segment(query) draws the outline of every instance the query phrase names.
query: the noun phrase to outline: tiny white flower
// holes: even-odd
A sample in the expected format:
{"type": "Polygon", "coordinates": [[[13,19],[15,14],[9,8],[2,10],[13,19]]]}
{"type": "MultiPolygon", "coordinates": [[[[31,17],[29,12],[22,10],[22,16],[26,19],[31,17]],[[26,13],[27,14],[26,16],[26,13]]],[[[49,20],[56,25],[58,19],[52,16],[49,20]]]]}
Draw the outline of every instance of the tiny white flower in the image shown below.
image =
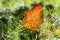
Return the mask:
{"type": "Polygon", "coordinates": [[[23,1],[18,5],[20,6],[24,6],[24,1],[23,1]]]}
{"type": "Polygon", "coordinates": [[[58,4],[53,5],[57,8],[58,6],[58,4]]]}
{"type": "Polygon", "coordinates": [[[46,9],[44,6],[43,9],[46,9]]]}
{"type": "Polygon", "coordinates": [[[4,8],[4,11],[6,11],[6,8],[4,8]]]}
{"type": "Polygon", "coordinates": [[[10,20],[12,17],[13,16],[10,16],[10,20]]]}
{"type": "Polygon", "coordinates": [[[2,3],[0,3],[0,6],[2,6],[2,3]]]}

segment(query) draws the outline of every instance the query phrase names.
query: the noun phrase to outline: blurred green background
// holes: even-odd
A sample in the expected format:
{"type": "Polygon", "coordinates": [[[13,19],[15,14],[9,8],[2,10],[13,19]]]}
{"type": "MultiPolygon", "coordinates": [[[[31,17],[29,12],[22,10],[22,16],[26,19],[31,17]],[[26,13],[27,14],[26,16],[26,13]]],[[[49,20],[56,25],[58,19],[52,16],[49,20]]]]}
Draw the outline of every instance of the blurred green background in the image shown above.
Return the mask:
{"type": "Polygon", "coordinates": [[[59,3],[60,0],[0,0],[0,7],[1,9],[5,8],[10,9],[12,10],[13,8],[13,10],[19,8],[21,6],[25,6],[29,8],[33,7],[31,5],[31,4],[38,3],[42,2],[44,6],[51,4],[55,7],[54,15],[59,16],[60,16],[59,12],[60,13],[59,9],[60,11],[60,1],[59,3]]]}
{"type": "Polygon", "coordinates": [[[60,40],[60,36],[59,32],[60,33],[60,0],[0,0],[0,40],[58,40],[59,39],[60,40]],[[29,30],[23,27],[24,26],[20,24],[22,23],[20,23],[23,19],[26,11],[30,9],[35,5],[41,2],[43,5],[43,18],[45,22],[45,23],[40,26],[39,27],[38,31],[36,32],[29,30]],[[49,28],[48,29],[50,29],[51,25],[49,24],[52,24],[53,25],[53,29],[52,33],[46,32],[47,28],[48,26],[49,28]],[[49,20],[47,19],[47,15],[50,14],[51,14],[52,18],[49,20]],[[55,30],[57,30],[58,28],[59,31],[56,31],[59,33],[57,33],[58,35],[56,35],[55,30]],[[43,30],[43,34],[42,32],[41,36],[39,36],[42,31],[40,30],[43,30]],[[49,26],[50,25],[50,28],[49,26]]]}

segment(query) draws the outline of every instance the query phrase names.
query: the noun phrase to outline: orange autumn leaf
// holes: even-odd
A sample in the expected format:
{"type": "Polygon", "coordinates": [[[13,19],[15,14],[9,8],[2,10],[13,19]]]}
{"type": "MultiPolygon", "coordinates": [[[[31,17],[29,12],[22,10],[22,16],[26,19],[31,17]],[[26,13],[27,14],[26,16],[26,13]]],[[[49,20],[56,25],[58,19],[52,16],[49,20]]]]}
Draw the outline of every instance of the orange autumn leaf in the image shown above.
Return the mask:
{"type": "Polygon", "coordinates": [[[43,17],[42,10],[43,12],[42,5],[40,3],[36,5],[32,8],[32,9],[26,12],[25,18],[22,22],[23,26],[26,27],[26,28],[31,30],[36,31],[40,24],[41,25],[43,22],[43,17]]]}

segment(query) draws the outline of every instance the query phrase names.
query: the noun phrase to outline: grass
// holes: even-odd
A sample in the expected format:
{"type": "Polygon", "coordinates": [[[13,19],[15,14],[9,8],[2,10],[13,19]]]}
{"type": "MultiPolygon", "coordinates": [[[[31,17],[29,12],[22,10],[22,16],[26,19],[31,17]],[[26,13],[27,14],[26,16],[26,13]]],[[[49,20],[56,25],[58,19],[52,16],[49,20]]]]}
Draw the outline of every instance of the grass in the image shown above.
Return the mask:
{"type": "MultiPolygon", "coordinates": [[[[15,5],[16,4],[16,5],[19,4],[19,2],[21,3],[22,2],[22,0],[16,2],[15,0],[13,0],[13,2],[11,3],[11,6],[9,6],[10,5],[10,2],[7,2],[6,4],[2,4],[2,6],[0,6],[0,8],[2,8],[2,9],[0,9],[0,10],[3,10],[0,13],[2,16],[0,16],[1,18],[0,18],[0,40],[49,40],[50,39],[52,40],[56,39],[57,40],[57,39],[60,39],[60,33],[59,32],[60,32],[60,14],[59,13],[60,13],[60,5],[59,4],[60,4],[59,0],[50,0],[48,1],[48,0],[37,0],[35,1],[36,3],[42,2],[44,10],[43,10],[43,19],[44,19],[44,23],[41,26],[40,25],[38,29],[37,32],[34,32],[34,31],[29,30],[29,29],[25,28],[23,25],[22,26],[20,22],[22,21],[23,18],[22,16],[24,16],[25,12],[29,9],[32,8],[33,6],[31,6],[31,4],[34,4],[33,0],[29,1],[28,0],[24,0],[24,4],[25,4],[25,6],[20,6],[18,7],[18,6],[16,6],[14,7],[14,6],[12,6],[12,5],[15,5]],[[51,14],[52,17],[51,17],[51,19],[49,19],[47,18],[47,14],[51,14]],[[50,8],[49,6],[46,6],[51,4],[52,7],[50,8]],[[22,15],[22,16],[18,17],[18,15],[22,15]],[[8,8],[4,10],[4,8],[8,8]],[[4,17],[3,15],[5,15],[4,17]],[[59,30],[58,32],[57,30],[59,30]],[[6,5],[4,6],[4,5],[6,5]],[[11,8],[13,8],[11,9],[11,8]],[[19,8],[17,9],[17,8],[19,8]],[[18,10],[18,9],[20,9],[18,10]],[[3,17],[2,17],[3,16],[3,17]]],[[[2,0],[1,1],[0,3],[4,2],[2,0]]]]}

